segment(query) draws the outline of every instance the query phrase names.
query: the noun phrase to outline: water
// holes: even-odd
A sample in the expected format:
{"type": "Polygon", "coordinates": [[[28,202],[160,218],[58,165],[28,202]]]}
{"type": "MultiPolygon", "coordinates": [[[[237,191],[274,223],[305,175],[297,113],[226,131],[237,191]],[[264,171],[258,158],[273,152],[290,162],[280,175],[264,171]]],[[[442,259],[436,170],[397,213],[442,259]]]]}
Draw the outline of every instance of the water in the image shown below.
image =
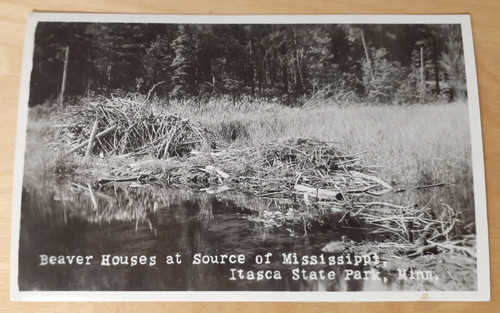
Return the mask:
{"type": "MultiPolygon", "coordinates": [[[[268,291],[378,291],[399,290],[404,287],[400,282],[396,282],[394,273],[375,271],[381,275],[382,280],[344,280],[345,270],[370,270],[369,266],[337,265],[283,265],[282,252],[295,253],[300,257],[304,255],[322,255],[321,248],[333,240],[340,240],[342,235],[360,241],[370,236],[362,228],[331,225],[315,225],[305,233],[302,227],[283,226],[279,227],[267,226],[254,218],[268,208],[265,201],[240,196],[225,197],[161,187],[128,185],[124,184],[107,185],[99,190],[94,186],[63,181],[47,181],[35,187],[24,187],[23,196],[19,258],[19,290],[54,290],[147,291],[151,290],[164,291],[244,291],[249,290],[268,291]],[[245,255],[245,264],[191,264],[196,253],[204,255],[245,255]],[[40,265],[41,255],[67,256],[78,255],[93,257],[89,265],[40,265]],[[312,280],[308,279],[294,279],[293,268],[317,270],[334,271],[335,279],[312,280]],[[282,279],[247,280],[238,278],[237,272],[230,269],[248,271],[271,270],[273,275],[278,271],[282,279]],[[102,255],[129,256],[128,265],[102,266],[102,255]],[[269,264],[256,264],[255,257],[272,253],[269,264]],[[131,266],[131,256],[144,256],[147,264],[131,266]],[[181,264],[166,264],[167,256],[180,255],[181,264]]],[[[325,257],[342,255],[324,253],[325,257]]]]}

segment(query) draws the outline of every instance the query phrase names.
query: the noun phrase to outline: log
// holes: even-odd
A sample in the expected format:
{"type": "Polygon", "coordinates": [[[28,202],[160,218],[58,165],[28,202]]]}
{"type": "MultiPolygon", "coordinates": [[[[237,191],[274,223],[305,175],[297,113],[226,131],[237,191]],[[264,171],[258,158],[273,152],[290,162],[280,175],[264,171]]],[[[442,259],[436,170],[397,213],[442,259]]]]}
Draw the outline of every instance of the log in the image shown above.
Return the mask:
{"type": "Polygon", "coordinates": [[[215,188],[204,188],[199,190],[202,191],[203,191],[209,194],[215,194],[230,190],[231,188],[227,186],[223,185],[215,188]]]}
{"type": "Polygon", "coordinates": [[[393,191],[395,189],[391,185],[379,178],[374,176],[368,175],[358,172],[354,171],[350,171],[351,174],[358,177],[375,182],[384,188],[383,190],[379,191],[374,191],[366,190],[365,193],[371,195],[376,196],[380,196],[389,192],[393,191]]]}
{"type": "Polygon", "coordinates": [[[87,157],[91,155],[91,152],[96,135],[97,131],[98,124],[98,120],[96,119],[93,125],[93,128],[92,128],[90,137],[88,141],[88,144],[87,149],[85,155],[85,157],[87,157]]]}
{"type": "MultiPolygon", "coordinates": [[[[117,125],[114,125],[103,131],[95,136],[95,138],[100,138],[106,135],[117,128],[117,125]]],[[[88,145],[89,140],[86,140],[86,141],[73,148],[66,153],[69,154],[76,151],[81,148],[86,147],[84,146],[88,145]]]]}
{"type": "Polygon", "coordinates": [[[383,187],[389,190],[393,190],[394,188],[389,184],[381,179],[377,177],[365,174],[355,171],[350,171],[351,175],[352,173],[353,175],[364,179],[373,181],[379,184],[383,187]]]}
{"type": "Polygon", "coordinates": [[[216,167],[209,165],[204,168],[200,168],[200,170],[208,173],[211,174],[211,173],[216,174],[223,178],[223,179],[227,179],[231,176],[230,175],[224,172],[216,167]]]}
{"type": "Polygon", "coordinates": [[[145,174],[141,174],[141,175],[129,177],[101,177],[98,179],[98,183],[101,185],[106,184],[112,182],[121,182],[144,181],[150,175],[145,174]]]}
{"type": "Polygon", "coordinates": [[[307,186],[298,184],[293,188],[298,192],[307,194],[307,195],[315,197],[317,200],[326,199],[331,199],[342,200],[343,198],[342,194],[340,192],[332,190],[322,189],[307,186]]]}
{"type": "Polygon", "coordinates": [[[446,186],[446,183],[435,183],[437,184],[425,185],[419,186],[407,189],[404,188],[395,190],[394,193],[398,193],[405,192],[409,190],[417,190],[431,188],[437,187],[441,187],[446,186]]]}

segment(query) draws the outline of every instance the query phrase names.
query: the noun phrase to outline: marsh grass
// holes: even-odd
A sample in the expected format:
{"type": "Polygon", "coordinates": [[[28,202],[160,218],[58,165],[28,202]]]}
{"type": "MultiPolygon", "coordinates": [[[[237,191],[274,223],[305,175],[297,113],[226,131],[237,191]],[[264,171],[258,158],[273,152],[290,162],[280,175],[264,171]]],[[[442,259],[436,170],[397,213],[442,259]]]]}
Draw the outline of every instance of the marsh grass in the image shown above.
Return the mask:
{"type": "Polygon", "coordinates": [[[468,217],[473,217],[473,182],[468,107],[466,103],[434,104],[405,106],[383,105],[365,105],[359,104],[343,105],[333,104],[318,106],[308,110],[280,106],[276,104],[258,102],[236,106],[226,102],[213,101],[202,106],[186,104],[171,103],[168,109],[177,114],[199,121],[207,128],[215,133],[221,134],[236,146],[258,146],[273,139],[290,138],[311,138],[334,143],[338,150],[348,154],[364,153],[364,164],[376,167],[378,176],[389,182],[397,189],[411,189],[415,187],[443,183],[447,186],[420,190],[412,190],[391,195],[391,198],[401,204],[413,203],[437,207],[444,203],[467,213],[468,217]],[[231,140],[229,133],[237,131],[245,135],[237,136],[231,140]]]}
{"type": "MultiPolygon", "coordinates": [[[[360,165],[373,170],[373,175],[391,184],[394,188],[407,191],[389,193],[368,200],[402,207],[415,211],[430,212],[435,226],[448,217],[454,221],[452,246],[448,237],[436,239],[445,253],[434,255],[425,255],[411,259],[401,251],[401,241],[384,238],[368,244],[401,257],[395,261],[400,268],[406,259],[410,267],[432,264],[443,278],[449,274],[455,285],[450,289],[469,289],[475,287],[475,254],[463,252],[475,250],[475,236],[473,180],[468,108],[466,103],[403,106],[350,104],[351,105],[325,104],[312,105],[307,109],[285,107],[274,103],[252,102],[236,105],[228,101],[212,101],[204,104],[171,102],[167,105],[157,100],[147,105],[197,123],[225,142],[229,150],[242,152],[257,147],[264,147],[271,141],[299,138],[308,138],[330,143],[343,154],[361,156],[360,165]],[[444,183],[444,186],[417,190],[414,187],[444,183]],[[453,268],[453,274],[440,263],[436,259],[453,268]],[[457,212],[462,212],[463,218],[458,218],[457,212]]],[[[145,155],[137,156],[130,154],[83,157],[80,153],[67,154],[69,143],[55,140],[60,137],[55,122],[65,108],[38,109],[30,109],[26,147],[24,187],[31,196],[22,199],[33,203],[27,205],[43,212],[47,216],[66,222],[67,214],[51,216],[52,208],[62,202],[76,216],[85,216],[88,221],[136,221],[136,228],[143,224],[156,232],[149,217],[151,208],[168,207],[174,198],[163,196],[161,189],[154,186],[138,189],[106,186],[103,188],[119,188],[125,205],[118,205],[105,195],[96,193],[98,211],[93,209],[91,187],[85,184],[68,186],[76,191],[69,193],[63,188],[44,185],[44,176],[63,176],[87,182],[94,181],[102,175],[125,176],[145,172],[164,172],[185,167],[185,160],[180,157],[160,159],[145,155]],[[142,203],[142,193],[149,194],[161,193],[152,200],[142,203]]],[[[242,193],[232,193],[230,198],[222,193],[214,196],[222,201],[230,201],[240,207],[253,209],[254,214],[250,216],[259,225],[287,223],[289,218],[301,222],[291,229],[296,236],[307,234],[307,220],[320,219],[321,212],[310,207],[291,210],[288,204],[269,209],[269,200],[242,193]]],[[[244,160],[244,154],[237,154],[241,157],[234,162],[226,162],[221,169],[230,172],[249,172],[257,166],[250,160],[244,160]]],[[[204,223],[210,222],[214,217],[209,195],[203,194],[198,202],[199,210],[198,219],[204,223]]],[[[190,158],[193,167],[204,167],[207,161],[202,158],[190,158]]],[[[387,209],[383,214],[395,215],[397,221],[409,212],[394,212],[387,209]]],[[[343,219],[336,215],[328,227],[336,227],[343,219]]],[[[187,192],[185,187],[174,194],[187,192]]],[[[407,242],[406,246],[414,247],[415,244],[407,242]]],[[[109,189],[110,194],[116,194],[116,190],[109,189]]]]}
{"type": "MultiPolygon", "coordinates": [[[[390,183],[397,189],[404,189],[408,191],[383,196],[395,204],[426,206],[439,209],[443,204],[464,212],[471,223],[474,215],[472,166],[467,103],[436,104],[404,106],[355,104],[343,105],[331,103],[322,103],[307,109],[285,107],[275,103],[254,101],[234,104],[230,101],[212,101],[202,104],[191,102],[171,102],[167,104],[155,99],[150,106],[197,122],[233,147],[240,148],[260,146],[272,140],[291,138],[309,138],[332,143],[340,151],[349,155],[363,154],[362,164],[375,167],[377,176],[390,183]],[[413,187],[444,183],[444,187],[414,190],[413,187]]],[[[37,109],[31,110],[27,137],[26,172],[44,171],[64,175],[72,175],[77,171],[91,175],[93,166],[101,173],[134,161],[126,158],[83,158],[76,155],[68,155],[58,146],[46,139],[54,130],[52,121],[58,114],[57,109],[37,109]]],[[[164,161],[153,161],[149,166],[168,168],[164,161]]]]}

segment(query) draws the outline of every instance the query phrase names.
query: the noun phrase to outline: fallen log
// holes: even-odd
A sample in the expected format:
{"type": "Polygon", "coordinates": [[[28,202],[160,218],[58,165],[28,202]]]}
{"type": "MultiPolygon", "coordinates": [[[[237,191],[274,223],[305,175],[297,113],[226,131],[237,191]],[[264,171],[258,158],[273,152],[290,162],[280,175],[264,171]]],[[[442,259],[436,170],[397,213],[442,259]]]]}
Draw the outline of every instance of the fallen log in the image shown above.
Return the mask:
{"type": "Polygon", "coordinates": [[[230,190],[231,190],[231,188],[227,186],[218,186],[220,187],[210,188],[203,188],[199,190],[202,191],[203,191],[209,194],[215,194],[230,190]]]}
{"type": "Polygon", "coordinates": [[[395,190],[394,193],[398,193],[405,192],[409,190],[417,190],[431,188],[438,187],[442,187],[447,185],[444,183],[435,183],[437,184],[426,185],[418,186],[411,188],[406,189],[404,188],[395,190]]]}
{"type": "Polygon", "coordinates": [[[200,170],[210,174],[214,174],[218,175],[223,179],[227,179],[231,176],[216,167],[209,165],[204,168],[200,168],[200,170]]]}
{"type": "Polygon", "coordinates": [[[350,171],[351,174],[358,177],[366,180],[370,180],[378,184],[384,188],[383,190],[377,191],[365,191],[367,194],[375,196],[380,196],[394,190],[394,187],[389,184],[381,179],[377,177],[369,175],[355,171],[350,171]]]}
{"type": "Polygon", "coordinates": [[[317,188],[307,186],[298,184],[294,186],[294,189],[300,193],[306,194],[309,196],[313,197],[318,200],[331,199],[335,199],[339,201],[340,201],[344,198],[343,197],[341,193],[337,191],[317,188]]]}
{"type": "Polygon", "coordinates": [[[139,182],[143,181],[150,176],[146,174],[141,174],[141,175],[129,177],[102,177],[98,179],[98,183],[101,185],[103,185],[112,182],[128,182],[139,181],[139,182]]]}

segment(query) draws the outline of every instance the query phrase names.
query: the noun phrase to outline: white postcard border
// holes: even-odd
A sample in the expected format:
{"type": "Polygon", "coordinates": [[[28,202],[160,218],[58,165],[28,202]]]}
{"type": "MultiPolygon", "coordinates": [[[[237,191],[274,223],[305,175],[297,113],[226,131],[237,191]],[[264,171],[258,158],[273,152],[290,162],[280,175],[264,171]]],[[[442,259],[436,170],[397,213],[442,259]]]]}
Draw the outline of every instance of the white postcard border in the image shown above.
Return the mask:
{"type": "Polygon", "coordinates": [[[214,15],[160,15],[53,13],[31,13],[27,25],[24,50],[18,114],[12,211],[11,265],[10,285],[12,301],[153,301],[194,302],[205,301],[209,302],[224,301],[307,302],[357,301],[362,302],[426,301],[490,301],[490,274],[484,161],[478,89],[470,15],[258,15],[232,15],[228,16],[214,15]],[[105,22],[128,23],[217,24],[235,23],[240,24],[320,24],[324,23],[337,24],[460,24],[462,29],[468,96],[472,154],[475,206],[477,252],[477,291],[421,291],[367,292],[250,292],[243,291],[225,292],[202,292],[194,291],[172,292],[149,292],[115,291],[111,292],[67,291],[48,292],[44,291],[20,291],[18,287],[18,256],[20,232],[21,202],[30,82],[33,58],[35,29],[38,22],[105,22]]]}

